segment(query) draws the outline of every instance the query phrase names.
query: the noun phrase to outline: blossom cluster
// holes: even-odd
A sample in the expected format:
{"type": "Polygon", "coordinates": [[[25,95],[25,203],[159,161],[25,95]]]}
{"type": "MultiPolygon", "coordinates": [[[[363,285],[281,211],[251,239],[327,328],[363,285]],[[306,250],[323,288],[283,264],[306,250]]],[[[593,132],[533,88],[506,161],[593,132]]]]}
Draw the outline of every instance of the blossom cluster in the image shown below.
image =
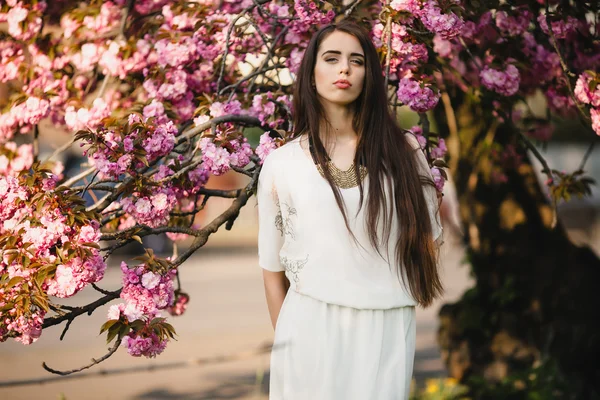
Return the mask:
{"type": "Polygon", "coordinates": [[[41,15],[45,10],[47,6],[46,1],[39,1],[32,5],[27,2],[11,0],[6,2],[10,7],[7,13],[0,13],[0,22],[8,22],[8,34],[18,40],[26,42],[35,37],[41,29],[42,25],[42,20],[41,15]]]}
{"type": "MultiPolygon", "coordinates": [[[[302,22],[305,26],[316,25],[324,25],[329,23],[333,20],[335,16],[335,12],[332,10],[330,10],[325,13],[321,10],[320,10],[317,2],[305,0],[294,0],[294,8],[297,16],[302,22]]],[[[277,11],[281,12],[281,8],[277,11]]]]}
{"type": "MultiPolygon", "coordinates": [[[[390,76],[393,80],[399,76],[406,75],[408,71],[411,71],[421,64],[428,62],[428,56],[427,47],[422,43],[415,43],[408,31],[406,26],[401,24],[392,23],[391,30],[391,48],[396,56],[390,60],[390,76]]],[[[379,23],[374,25],[372,32],[374,44],[380,48],[384,45],[384,32],[385,28],[383,24],[379,23]]]]}
{"type": "MultiPolygon", "coordinates": [[[[579,24],[578,20],[571,16],[567,16],[566,19],[551,20],[552,32],[555,38],[560,39],[565,39],[567,35],[575,30],[579,24]]],[[[549,35],[550,33],[549,26],[548,28],[547,18],[545,14],[540,14],[537,20],[543,32],[549,35]]]]}
{"type": "Polygon", "coordinates": [[[19,146],[14,142],[8,142],[3,145],[0,145],[0,176],[11,176],[16,177],[22,171],[28,170],[32,165],[34,160],[33,151],[33,144],[24,144],[19,146]]]}
{"type": "Polygon", "coordinates": [[[519,90],[520,76],[518,69],[513,65],[509,63],[504,70],[500,70],[485,66],[480,73],[481,82],[486,88],[504,96],[512,96],[519,90]]]}
{"type": "Polygon", "coordinates": [[[17,78],[19,69],[25,58],[22,46],[16,44],[8,41],[2,41],[0,44],[0,82],[7,82],[17,78]]]}
{"type": "Polygon", "coordinates": [[[91,164],[95,166],[100,173],[102,177],[118,178],[125,173],[134,174],[135,169],[152,162],[159,158],[168,154],[173,150],[175,143],[175,137],[178,132],[177,127],[161,113],[156,112],[156,107],[151,108],[147,106],[143,109],[145,113],[150,113],[154,119],[152,121],[147,117],[142,118],[139,114],[130,114],[126,123],[116,123],[112,125],[105,125],[95,131],[89,130],[78,135],[88,146],[84,154],[88,155],[91,164]]]}
{"type": "Polygon", "coordinates": [[[402,78],[398,85],[397,95],[399,100],[416,112],[425,112],[435,107],[439,101],[440,95],[438,91],[434,91],[430,85],[424,83],[420,83],[416,80],[409,78],[402,78]]]}
{"type": "Polygon", "coordinates": [[[199,142],[199,147],[202,153],[202,158],[204,169],[215,175],[221,175],[230,170],[231,166],[243,168],[250,162],[250,158],[253,154],[253,150],[245,137],[241,137],[227,142],[230,150],[223,146],[219,145],[209,138],[202,138],[199,142]]]}
{"type": "Polygon", "coordinates": [[[528,29],[534,15],[526,8],[519,8],[514,10],[510,14],[506,11],[502,10],[496,12],[495,17],[495,23],[499,30],[505,35],[509,37],[519,36],[525,33],[528,29]]]}
{"type": "MultiPolygon", "coordinates": [[[[417,125],[409,129],[409,130],[416,138],[422,151],[426,154],[427,147],[429,144],[429,155],[432,160],[439,159],[444,159],[445,156],[448,150],[446,146],[444,138],[437,138],[434,140],[438,143],[433,143],[432,141],[428,141],[424,135],[421,127],[417,125]]],[[[435,186],[438,191],[442,192],[446,180],[443,175],[440,168],[437,166],[431,166],[430,169],[435,186]]]]}
{"type": "Polygon", "coordinates": [[[151,325],[156,318],[160,318],[161,310],[176,308],[181,315],[185,308],[185,303],[180,298],[176,304],[173,279],[177,273],[175,269],[160,272],[152,268],[147,264],[141,264],[131,268],[126,263],[122,261],[121,268],[123,275],[123,287],[120,297],[126,302],[110,306],[107,317],[109,321],[122,321],[135,328],[130,330],[128,334],[122,338],[122,344],[132,356],[138,356],[154,357],[162,352],[166,347],[168,339],[158,335],[151,325]],[[142,323],[134,324],[137,321],[142,323]]]}
{"type": "MultiPolygon", "coordinates": [[[[393,10],[410,13],[421,20],[424,26],[429,30],[445,39],[450,39],[460,35],[464,22],[461,17],[450,10],[443,11],[440,6],[440,2],[436,0],[427,0],[423,1],[415,0],[392,0],[389,5],[393,10]]],[[[457,5],[458,3],[451,1],[450,4],[457,5]]]]}
{"type": "Polygon", "coordinates": [[[256,149],[256,153],[260,160],[261,165],[266,158],[277,146],[276,141],[270,136],[269,132],[265,132],[267,133],[262,134],[260,138],[260,142],[256,149]]]}
{"type": "Polygon", "coordinates": [[[577,100],[584,104],[589,104],[591,107],[590,112],[592,123],[592,128],[600,137],[600,76],[589,71],[581,74],[578,78],[574,91],[577,100]]]}
{"type": "Polygon", "coordinates": [[[175,195],[172,189],[168,187],[160,187],[149,196],[138,194],[134,194],[121,200],[122,209],[133,217],[136,222],[140,224],[155,228],[167,224],[170,218],[170,213],[173,209],[177,200],[175,195]]]}
{"type": "Polygon", "coordinates": [[[0,316],[0,341],[4,341],[10,335],[25,344],[30,344],[40,336],[43,319],[48,309],[46,296],[70,297],[91,283],[99,281],[103,277],[106,265],[98,250],[99,224],[95,216],[83,208],[78,200],[67,193],[54,191],[57,177],[48,171],[33,169],[31,176],[21,173],[18,177],[0,175],[0,230],[0,242],[2,246],[0,262],[0,278],[14,283],[0,289],[0,306],[4,310],[0,316]],[[33,300],[24,301],[25,297],[33,300]]]}

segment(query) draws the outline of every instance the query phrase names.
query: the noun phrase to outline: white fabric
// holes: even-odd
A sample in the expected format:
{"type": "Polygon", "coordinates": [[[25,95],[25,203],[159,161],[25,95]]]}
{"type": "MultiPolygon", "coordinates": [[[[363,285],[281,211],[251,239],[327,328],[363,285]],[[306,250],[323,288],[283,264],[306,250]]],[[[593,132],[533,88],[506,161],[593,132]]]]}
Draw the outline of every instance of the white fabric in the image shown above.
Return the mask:
{"type": "Polygon", "coordinates": [[[416,331],[415,307],[405,307],[382,310],[362,310],[324,303],[289,289],[278,318],[273,349],[271,357],[270,400],[408,400],[414,360],[416,331]]]}
{"type": "MultiPolygon", "coordinates": [[[[380,256],[370,245],[365,222],[366,202],[357,214],[359,199],[359,188],[341,189],[350,226],[362,248],[355,244],[348,232],[332,191],[326,180],[320,175],[310,156],[300,145],[299,137],[270,153],[264,162],[258,184],[259,236],[258,240],[259,266],[270,271],[284,271],[291,284],[291,289],[326,303],[361,309],[386,309],[417,304],[398,276],[398,269],[394,249],[399,233],[397,222],[393,220],[389,250],[381,249],[386,259],[380,256]]],[[[423,186],[428,206],[431,220],[434,240],[441,236],[442,230],[439,218],[436,190],[430,186],[423,186]]],[[[431,175],[424,156],[418,146],[417,140],[411,135],[406,136],[415,150],[421,174],[431,175]]],[[[364,181],[365,196],[368,195],[368,175],[364,181]]]]}

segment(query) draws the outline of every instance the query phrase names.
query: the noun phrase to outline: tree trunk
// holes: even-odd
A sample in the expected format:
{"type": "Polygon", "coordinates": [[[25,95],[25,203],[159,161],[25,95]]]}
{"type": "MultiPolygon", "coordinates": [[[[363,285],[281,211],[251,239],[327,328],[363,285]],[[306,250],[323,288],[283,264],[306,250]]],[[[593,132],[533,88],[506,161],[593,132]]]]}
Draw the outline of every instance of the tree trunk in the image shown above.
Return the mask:
{"type": "Polygon", "coordinates": [[[444,305],[440,312],[439,344],[450,375],[464,382],[473,377],[482,377],[488,382],[498,382],[509,375],[528,370],[548,360],[556,362],[560,374],[585,398],[594,398],[600,391],[600,310],[599,306],[600,260],[588,247],[578,247],[571,243],[560,223],[552,228],[552,209],[536,178],[534,170],[528,160],[516,168],[503,167],[507,180],[503,183],[494,183],[491,177],[495,163],[487,156],[477,157],[477,150],[494,143],[511,144],[516,140],[515,132],[505,125],[487,122],[479,105],[470,104],[468,99],[458,99],[462,102],[456,109],[457,130],[452,122],[454,114],[447,101],[444,110],[437,109],[435,116],[441,134],[447,138],[454,178],[465,235],[464,239],[476,286],[466,292],[458,302],[444,305]]]}

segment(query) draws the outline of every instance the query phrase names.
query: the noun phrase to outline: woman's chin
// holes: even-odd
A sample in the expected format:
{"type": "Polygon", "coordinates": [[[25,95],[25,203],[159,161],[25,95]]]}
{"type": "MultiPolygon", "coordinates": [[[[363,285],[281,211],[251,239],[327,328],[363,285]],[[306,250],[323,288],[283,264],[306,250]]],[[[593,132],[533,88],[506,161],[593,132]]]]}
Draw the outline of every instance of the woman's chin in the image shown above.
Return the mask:
{"type": "Polygon", "coordinates": [[[348,106],[354,102],[358,97],[359,96],[352,96],[345,94],[341,94],[343,95],[336,95],[332,96],[324,97],[321,96],[322,102],[323,100],[326,102],[336,106],[348,106]]]}

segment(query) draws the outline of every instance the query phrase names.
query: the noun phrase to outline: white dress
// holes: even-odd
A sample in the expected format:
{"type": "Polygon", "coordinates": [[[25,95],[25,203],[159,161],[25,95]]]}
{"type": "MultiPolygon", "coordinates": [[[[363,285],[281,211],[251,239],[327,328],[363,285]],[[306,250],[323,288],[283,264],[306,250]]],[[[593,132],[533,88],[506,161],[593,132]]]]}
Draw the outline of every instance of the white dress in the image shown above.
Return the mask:
{"type": "MultiPolygon", "coordinates": [[[[393,245],[382,249],[383,258],[369,244],[365,219],[366,203],[358,212],[359,188],[340,189],[347,208],[348,222],[360,245],[355,243],[348,231],[331,189],[326,180],[320,175],[309,154],[300,144],[300,137],[271,152],[264,162],[258,184],[259,240],[259,266],[270,271],[284,271],[291,284],[278,318],[271,360],[270,400],[403,400],[408,398],[415,351],[415,302],[399,276],[393,245]]],[[[437,211],[437,196],[434,188],[425,185],[423,190],[427,201],[435,240],[441,237],[442,230],[437,211]]],[[[420,173],[432,175],[413,135],[406,136],[415,150],[420,173]]],[[[389,243],[395,244],[400,232],[394,218],[389,243]]],[[[368,188],[368,175],[364,182],[365,196],[368,188]]]]}

